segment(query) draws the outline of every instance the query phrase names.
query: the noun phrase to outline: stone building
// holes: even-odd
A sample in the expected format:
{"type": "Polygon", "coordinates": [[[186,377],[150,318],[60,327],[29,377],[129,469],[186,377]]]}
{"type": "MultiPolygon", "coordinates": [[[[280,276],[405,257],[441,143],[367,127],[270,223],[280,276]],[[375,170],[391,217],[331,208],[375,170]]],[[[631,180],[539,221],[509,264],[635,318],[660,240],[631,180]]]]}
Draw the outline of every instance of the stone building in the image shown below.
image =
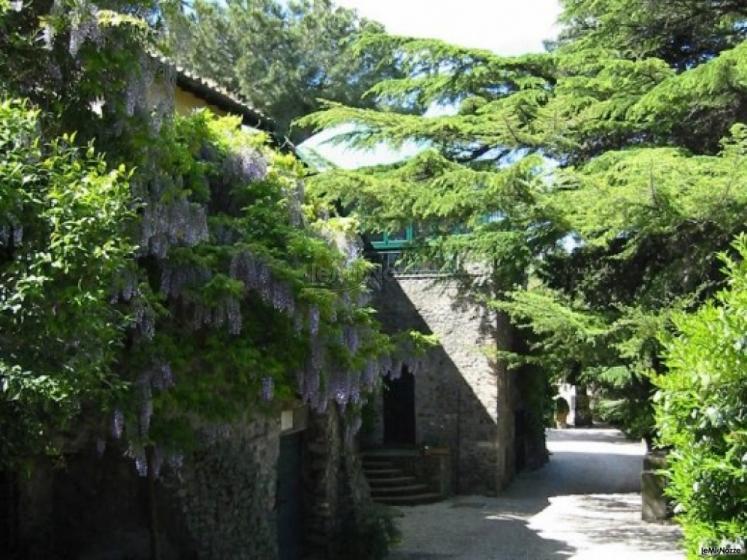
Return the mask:
{"type": "MultiPolygon", "coordinates": [[[[179,468],[164,468],[157,483],[138,474],[119,441],[108,441],[104,450],[96,446],[97,426],[79,425],[66,443],[58,465],[43,457],[35,460],[28,473],[0,473],[0,557],[36,560],[136,560],[152,558],[153,526],[157,525],[156,537],[162,560],[214,559],[283,560],[311,559],[330,560],[350,558],[351,538],[369,546],[372,504],[359,457],[346,441],[344,419],[334,404],[324,413],[313,412],[299,402],[274,417],[255,416],[232,424],[205,426],[196,449],[184,456],[179,468]]],[[[227,91],[163,60],[156,60],[159,67],[146,95],[149,106],[185,113],[206,106],[216,113],[240,115],[245,126],[272,132],[269,119],[227,91]]]]}
{"type": "MultiPolygon", "coordinates": [[[[157,485],[138,475],[117,442],[110,442],[99,456],[92,431],[81,425],[66,446],[62,467],[40,457],[28,477],[19,473],[0,473],[0,557],[38,559],[122,560],[151,558],[153,517],[159,520],[156,537],[163,559],[338,560],[367,557],[374,550],[378,523],[363,464],[377,465],[367,454],[363,460],[346,442],[344,420],[334,405],[321,415],[299,404],[273,417],[254,417],[228,425],[207,427],[198,448],[188,455],[179,469],[165,469],[157,485]]],[[[544,441],[529,436],[520,379],[492,356],[490,351],[511,346],[511,330],[505,319],[464,295],[462,276],[388,273],[385,269],[374,291],[374,303],[386,328],[392,332],[415,329],[437,335],[441,343],[422,357],[410,357],[386,382],[381,394],[373,398],[374,420],[363,442],[372,448],[409,450],[405,467],[435,482],[437,498],[453,492],[494,494],[506,485],[517,469],[544,460],[544,441]]],[[[183,113],[206,106],[218,114],[239,114],[246,126],[271,132],[270,120],[225,89],[159,59],[165,78],[149,84],[147,104],[183,113]]],[[[469,279],[473,285],[482,282],[478,273],[469,279]]]]}
{"type": "Polygon", "coordinates": [[[386,237],[371,243],[370,257],[382,264],[381,275],[375,283],[375,306],[386,329],[390,331],[413,329],[436,335],[439,344],[422,357],[406,360],[398,377],[386,380],[384,390],[375,399],[375,421],[366,434],[364,442],[371,455],[386,454],[390,458],[416,450],[423,455],[430,455],[435,448],[447,456],[446,480],[440,482],[441,493],[476,493],[488,495],[496,494],[507,485],[518,470],[537,467],[546,461],[542,420],[526,405],[526,381],[533,373],[511,371],[496,356],[496,350],[509,350],[517,343],[507,318],[475,300],[474,294],[488,288],[488,273],[477,271],[466,274],[447,274],[424,271],[415,273],[398,272],[392,264],[410,240],[394,241],[386,237]]]}

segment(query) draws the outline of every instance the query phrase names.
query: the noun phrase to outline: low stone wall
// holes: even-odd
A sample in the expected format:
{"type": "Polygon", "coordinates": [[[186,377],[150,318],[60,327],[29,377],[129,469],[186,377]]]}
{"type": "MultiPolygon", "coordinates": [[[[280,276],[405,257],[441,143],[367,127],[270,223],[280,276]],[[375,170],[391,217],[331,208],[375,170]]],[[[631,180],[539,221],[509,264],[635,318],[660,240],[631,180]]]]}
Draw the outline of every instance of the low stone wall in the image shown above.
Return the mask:
{"type": "Polygon", "coordinates": [[[671,518],[673,514],[672,502],[664,493],[667,478],[658,471],[667,467],[667,456],[665,451],[649,451],[644,457],[641,476],[642,520],[650,522],[662,522],[671,518]]]}
{"type": "MultiPolygon", "coordinates": [[[[155,506],[161,555],[164,560],[179,559],[274,558],[278,555],[274,511],[279,422],[272,419],[259,419],[207,431],[202,442],[194,452],[184,457],[183,464],[177,469],[165,465],[155,488],[155,506]]],[[[64,465],[54,466],[41,458],[32,470],[30,478],[19,476],[16,481],[20,496],[18,506],[18,545],[20,557],[30,559],[75,558],[81,560],[150,559],[151,528],[147,479],[137,475],[134,463],[115,442],[110,442],[102,456],[98,457],[94,445],[82,445],[79,452],[64,455],[64,465]]]]}

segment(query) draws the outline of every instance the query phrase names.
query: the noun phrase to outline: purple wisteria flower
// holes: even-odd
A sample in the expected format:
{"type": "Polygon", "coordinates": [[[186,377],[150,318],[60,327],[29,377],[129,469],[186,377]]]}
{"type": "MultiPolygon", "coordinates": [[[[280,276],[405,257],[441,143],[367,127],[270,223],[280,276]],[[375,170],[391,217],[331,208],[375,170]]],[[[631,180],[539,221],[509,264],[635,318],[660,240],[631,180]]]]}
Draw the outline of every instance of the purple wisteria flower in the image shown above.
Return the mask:
{"type": "Polygon", "coordinates": [[[124,415],[121,409],[115,409],[113,413],[112,420],[112,435],[116,440],[120,439],[123,433],[124,427],[124,415]]]}
{"type": "Polygon", "coordinates": [[[268,402],[273,399],[274,393],[274,382],[273,378],[269,377],[263,377],[261,381],[261,396],[264,401],[268,402]]]}

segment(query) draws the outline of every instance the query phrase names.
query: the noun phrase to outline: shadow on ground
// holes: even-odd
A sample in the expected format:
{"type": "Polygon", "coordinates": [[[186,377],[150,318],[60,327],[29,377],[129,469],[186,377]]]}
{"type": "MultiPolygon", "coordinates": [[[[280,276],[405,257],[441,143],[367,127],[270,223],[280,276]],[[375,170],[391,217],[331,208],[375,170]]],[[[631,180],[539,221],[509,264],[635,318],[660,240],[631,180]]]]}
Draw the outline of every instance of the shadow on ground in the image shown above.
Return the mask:
{"type": "Polygon", "coordinates": [[[389,555],[391,560],[565,560],[576,551],[562,541],[543,537],[528,526],[528,521],[534,513],[539,512],[548,502],[537,501],[532,504],[509,500],[501,500],[471,496],[457,498],[444,503],[407,509],[404,527],[405,539],[401,547],[389,555]]]}
{"type": "Polygon", "coordinates": [[[548,446],[552,454],[549,463],[540,469],[520,474],[508,489],[498,497],[461,496],[441,503],[402,509],[401,527],[404,541],[390,555],[390,560],[612,560],[634,558],[641,560],[679,560],[685,557],[678,549],[679,529],[673,526],[647,524],[640,520],[640,476],[644,447],[639,443],[626,440],[619,431],[611,429],[548,430],[548,446]]]}

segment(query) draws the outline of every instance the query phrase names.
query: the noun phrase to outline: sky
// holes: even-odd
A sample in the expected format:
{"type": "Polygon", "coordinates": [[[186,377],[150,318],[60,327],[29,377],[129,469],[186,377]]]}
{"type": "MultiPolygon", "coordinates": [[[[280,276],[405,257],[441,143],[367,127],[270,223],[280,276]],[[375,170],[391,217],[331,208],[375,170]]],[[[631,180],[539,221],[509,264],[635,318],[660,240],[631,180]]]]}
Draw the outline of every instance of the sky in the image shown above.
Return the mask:
{"type": "MultiPolygon", "coordinates": [[[[361,16],[378,21],[384,25],[389,33],[424,38],[436,38],[462,46],[487,49],[502,55],[514,55],[543,51],[543,40],[555,38],[557,32],[556,21],[560,11],[559,0],[336,0],[337,4],[344,7],[356,9],[361,16]]],[[[382,145],[369,152],[352,150],[340,145],[334,146],[323,142],[336,134],[335,129],[325,131],[301,144],[313,149],[337,165],[346,168],[392,162],[411,155],[419,149],[416,145],[409,145],[395,152],[382,145]]]]}
{"type": "Polygon", "coordinates": [[[361,16],[378,21],[386,26],[388,33],[425,38],[436,38],[467,47],[488,49],[500,54],[511,55],[542,50],[542,40],[556,36],[555,23],[560,12],[559,0],[336,0],[337,5],[356,9],[361,16]]]}

